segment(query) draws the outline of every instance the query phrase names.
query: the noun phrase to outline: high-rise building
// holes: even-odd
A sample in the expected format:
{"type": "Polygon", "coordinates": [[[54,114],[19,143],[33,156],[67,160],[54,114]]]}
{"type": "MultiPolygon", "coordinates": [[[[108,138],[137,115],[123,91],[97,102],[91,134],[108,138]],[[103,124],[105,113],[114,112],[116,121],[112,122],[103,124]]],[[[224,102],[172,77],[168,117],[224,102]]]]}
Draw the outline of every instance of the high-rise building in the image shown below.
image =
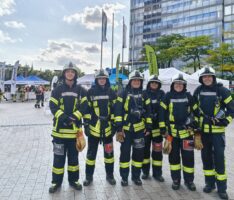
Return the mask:
{"type": "Polygon", "coordinates": [[[218,44],[221,41],[234,44],[234,0],[131,0],[131,15],[130,24],[131,28],[130,31],[129,60],[134,64],[133,68],[137,68],[144,67],[146,64],[139,61],[144,44],[155,44],[158,37],[162,35],[168,35],[173,33],[188,36],[192,36],[209,35],[213,37],[218,44]]]}

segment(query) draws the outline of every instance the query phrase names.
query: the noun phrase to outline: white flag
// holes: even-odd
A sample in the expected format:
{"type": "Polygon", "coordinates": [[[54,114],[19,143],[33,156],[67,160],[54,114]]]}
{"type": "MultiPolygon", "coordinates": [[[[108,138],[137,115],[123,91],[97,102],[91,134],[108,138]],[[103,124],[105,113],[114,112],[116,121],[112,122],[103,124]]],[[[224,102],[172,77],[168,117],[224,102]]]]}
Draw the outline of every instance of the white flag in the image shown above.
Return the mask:
{"type": "Polygon", "coordinates": [[[126,24],[124,22],[123,27],[123,39],[122,48],[127,48],[126,40],[127,28],[126,24]]]}
{"type": "Polygon", "coordinates": [[[107,41],[106,35],[107,31],[107,17],[105,12],[103,10],[102,13],[102,41],[105,42],[107,41]]]}

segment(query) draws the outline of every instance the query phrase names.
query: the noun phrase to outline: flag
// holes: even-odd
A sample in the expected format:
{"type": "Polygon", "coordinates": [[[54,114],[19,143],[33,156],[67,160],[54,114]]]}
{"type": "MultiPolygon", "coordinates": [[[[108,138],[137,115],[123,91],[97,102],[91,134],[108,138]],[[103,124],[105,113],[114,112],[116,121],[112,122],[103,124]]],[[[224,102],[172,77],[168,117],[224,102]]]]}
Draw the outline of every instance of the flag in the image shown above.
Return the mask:
{"type": "Polygon", "coordinates": [[[5,62],[0,62],[0,87],[2,91],[4,91],[4,87],[5,73],[5,62]]]}
{"type": "Polygon", "coordinates": [[[157,61],[156,56],[154,49],[150,46],[149,45],[145,45],[147,59],[149,66],[149,71],[150,75],[157,75],[159,74],[158,69],[157,61]]]}
{"type": "Polygon", "coordinates": [[[106,14],[102,9],[102,42],[106,42],[107,40],[106,36],[107,30],[107,18],[106,14]]]}
{"type": "Polygon", "coordinates": [[[126,39],[127,27],[125,23],[123,23],[123,39],[122,48],[127,48],[126,39]]]}
{"type": "Polygon", "coordinates": [[[120,59],[120,54],[118,54],[116,64],[116,85],[118,83],[119,77],[119,73],[120,59]]]}
{"type": "Polygon", "coordinates": [[[17,72],[19,65],[19,61],[16,61],[15,65],[14,66],[12,71],[11,84],[11,94],[15,94],[16,92],[16,82],[17,72]]]}

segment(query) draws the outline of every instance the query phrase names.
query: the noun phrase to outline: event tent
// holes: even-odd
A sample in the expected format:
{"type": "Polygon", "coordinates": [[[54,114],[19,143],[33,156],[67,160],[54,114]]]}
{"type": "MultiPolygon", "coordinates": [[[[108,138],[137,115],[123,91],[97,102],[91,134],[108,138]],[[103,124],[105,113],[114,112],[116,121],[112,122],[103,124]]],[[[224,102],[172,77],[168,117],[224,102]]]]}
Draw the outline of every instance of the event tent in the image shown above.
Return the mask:
{"type": "MultiPolygon", "coordinates": [[[[16,85],[46,85],[50,84],[50,82],[42,79],[38,77],[33,75],[25,78],[21,75],[20,75],[16,77],[16,85]]],[[[6,84],[10,84],[13,82],[10,80],[8,80],[4,82],[5,86],[6,84]]]]}
{"type": "MultiPolygon", "coordinates": [[[[109,78],[110,82],[111,85],[115,85],[116,83],[116,74],[111,74],[109,78]]],[[[121,73],[118,74],[119,79],[122,79],[122,81],[128,79],[127,76],[121,73]]]]}
{"type": "MultiPolygon", "coordinates": [[[[20,75],[16,77],[16,84],[19,85],[23,85],[27,84],[27,82],[23,76],[21,75],[20,75]]],[[[10,80],[8,80],[4,82],[4,85],[8,84],[9,85],[13,82],[10,80]]]]}

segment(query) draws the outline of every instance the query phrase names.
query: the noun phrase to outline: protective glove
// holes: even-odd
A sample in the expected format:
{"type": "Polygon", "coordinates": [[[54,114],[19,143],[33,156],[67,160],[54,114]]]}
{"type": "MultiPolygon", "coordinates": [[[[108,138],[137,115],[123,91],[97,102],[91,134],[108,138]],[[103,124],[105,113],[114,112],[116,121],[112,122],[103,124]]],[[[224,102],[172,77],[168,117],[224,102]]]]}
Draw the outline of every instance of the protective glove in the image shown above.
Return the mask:
{"type": "Polygon", "coordinates": [[[201,138],[201,133],[199,132],[195,132],[194,137],[194,148],[198,150],[200,150],[204,147],[203,146],[201,138]]]}
{"type": "Polygon", "coordinates": [[[66,126],[70,125],[74,122],[73,121],[69,116],[64,113],[59,117],[59,121],[60,121],[66,126]]]}
{"type": "Polygon", "coordinates": [[[124,142],[125,134],[122,130],[121,132],[117,132],[116,135],[116,141],[120,142],[120,143],[124,142]]]}
{"type": "Polygon", "coordinates": [[[228,126],[229,122],[226,118],[222,119],[212,118],[212,124],[216,126],[226,126],[224,127],[228,126]]]}
{"type": "Polygon", "coordinates": [[[69,116],[70,120],[78,127],[81,127],[81,120],[78,120],[76,116],[72,114],[73,115],[69,116]]]}
{"type": "Polygon", "coordinates": [[[173,137],[170,135],[169,134],[166,138],[165,143],[164,141],[163,152],[165,154],[170,154],[170,153],[172,149],[172,143],[173,137]]]}
{"type": "Polygon", "coordinates": [[[86,145],[86,141],[84,137],[83,131],[81,130],[79,130],[76,135],[76,147],[77,151],[81,152],[85,147],[86,145]]]}

